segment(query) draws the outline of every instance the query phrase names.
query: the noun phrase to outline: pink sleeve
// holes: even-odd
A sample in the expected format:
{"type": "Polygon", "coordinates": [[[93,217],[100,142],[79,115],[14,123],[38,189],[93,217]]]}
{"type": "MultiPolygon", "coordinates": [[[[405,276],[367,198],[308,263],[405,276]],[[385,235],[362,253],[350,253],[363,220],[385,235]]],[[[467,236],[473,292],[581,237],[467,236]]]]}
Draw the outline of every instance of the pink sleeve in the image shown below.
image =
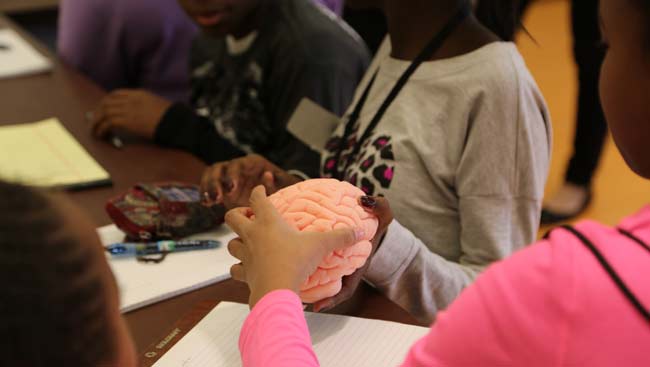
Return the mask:
{"type": "Polygon", "coordinates": [[[412,347],[404,363],[403,367],[428,366],[456,366],[553,365],[563,345],[565,325],[563,321],[574,298],[570,295],[573,290],[571,274],[564,271],[555,271],[556,267],[564,268],[571,260],[566,251],[544,241],[516,253],[510,258],[492,266],[479,276],[476,282],[464,290],[459,297],[447,310],[440,312],[430,332],[412,347]]]}
{"type": "Polygon", "coordinates": [[[294,292],[287,290],[278,290],[268,294],[257,303],[244,323],[240,336],[239,345],[242,361],[244,367],[310,367],[320,366],[313,350],[310,337],[301,302],[299,298],[294,292]]]}

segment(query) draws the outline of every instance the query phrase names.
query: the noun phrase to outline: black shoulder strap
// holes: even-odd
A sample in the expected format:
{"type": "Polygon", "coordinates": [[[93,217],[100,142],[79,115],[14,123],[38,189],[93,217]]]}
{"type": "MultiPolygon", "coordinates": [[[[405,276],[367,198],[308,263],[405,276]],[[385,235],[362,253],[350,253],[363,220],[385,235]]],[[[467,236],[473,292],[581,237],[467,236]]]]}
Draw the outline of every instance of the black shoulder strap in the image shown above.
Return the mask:
{"type": "Polygon", "coordinates": [[[649,252],[650,252],[650,246],[643,241],[639,238],[630,232],[624,229],[620,228],[618,228],[618,232],[632,240],[634,242],[638,244],[649,252]]]}
{"type": "MultiPolygon", "coordinates": [[[[642,303],[639,300],[623,281],[603,255],[593,243],[583,234],[570,225],[561,226],[577,237],[592,253],[594,255],[610,277],[625,296],[639,312],[646,321],[650,322],[650,311],[644,307],[642,303]]],[[[640,243],[647,248],[647,246],[641,240],[640,243]]],[[[637,242],[638,239],[633,241],[637,242]]]]}

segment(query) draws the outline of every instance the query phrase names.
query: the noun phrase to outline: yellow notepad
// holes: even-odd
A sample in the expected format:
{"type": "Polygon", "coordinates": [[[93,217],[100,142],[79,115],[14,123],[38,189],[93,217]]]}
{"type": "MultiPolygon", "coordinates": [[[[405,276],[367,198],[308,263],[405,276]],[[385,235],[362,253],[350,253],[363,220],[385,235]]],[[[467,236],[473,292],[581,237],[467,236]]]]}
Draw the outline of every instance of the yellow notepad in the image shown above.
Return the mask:
{"type": "Polygon", "coordinates": [[[72,188],[80,188],[110,184],[110,175],[88,153],[79,143],[62,125],[58,119],[53,118],[43,121],[27,124],[0,126],[0,178],[11,181],[36,186],[72,188]]]}

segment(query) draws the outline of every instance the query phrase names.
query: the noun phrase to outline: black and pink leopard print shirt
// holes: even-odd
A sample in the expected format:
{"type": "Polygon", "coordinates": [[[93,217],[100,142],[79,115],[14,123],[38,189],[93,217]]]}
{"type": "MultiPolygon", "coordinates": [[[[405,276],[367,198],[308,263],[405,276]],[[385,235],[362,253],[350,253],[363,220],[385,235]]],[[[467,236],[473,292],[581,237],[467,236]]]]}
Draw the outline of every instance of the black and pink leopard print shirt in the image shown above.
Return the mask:
{"type": "Polygon", "coordinates": [[[344,170],[343,179],[360,188],[368,195],[382,195],[382,191],[389,189],[395,172],[395,159],[391,142],[391,137],[386,135],[372,136],[364,142],[359,154],[355,157],[348,167],[344,167],[348,161],[359,136],[359,123],[357,123],[347,141],[343,141],[342,134],[334,135],[327,143],[323,154],[322,177],[335,177],[337,173],[344,170]],[[336,163],[336,155],[343,144],[344,146],[340,161],[336,163]]]}

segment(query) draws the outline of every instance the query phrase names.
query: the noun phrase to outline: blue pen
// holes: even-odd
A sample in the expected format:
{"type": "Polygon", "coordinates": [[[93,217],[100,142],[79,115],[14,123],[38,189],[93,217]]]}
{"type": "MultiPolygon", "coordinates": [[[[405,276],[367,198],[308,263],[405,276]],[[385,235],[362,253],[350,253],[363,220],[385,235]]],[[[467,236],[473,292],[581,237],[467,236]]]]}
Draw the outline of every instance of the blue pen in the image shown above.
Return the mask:
{"type": "Polygon", "coordinates": [[[105,247],[106,251],[112,255],[117,257],[126,256],[145,256],[165,253],[198,250],[213,249],[218,247],[222,244],[218,241],[212,240],[185,240],[183,241],[162,241],[146,243],[117,243],[105,247]]]}

